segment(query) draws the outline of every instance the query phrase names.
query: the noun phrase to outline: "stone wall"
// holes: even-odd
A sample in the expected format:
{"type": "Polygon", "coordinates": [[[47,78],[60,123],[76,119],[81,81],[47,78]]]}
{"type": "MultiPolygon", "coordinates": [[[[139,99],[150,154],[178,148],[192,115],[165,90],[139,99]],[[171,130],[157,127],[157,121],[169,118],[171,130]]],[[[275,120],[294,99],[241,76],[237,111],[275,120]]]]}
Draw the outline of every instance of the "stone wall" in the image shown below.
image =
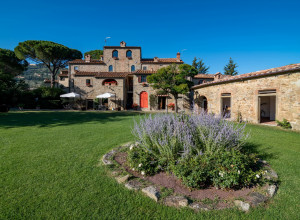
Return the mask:
{"type": "Polygon", "coordinates": [[[103,58],[107,68],[105,71],[108,71],[108,67],[111,65],[113,66],[113,72],[131,72],[131,66],[133,65],[135,66],[135,70],[137,70],[141,69],[141,63],[140,65],[141,55],[141,49],[129,48],[131,47],[127,48],[126,47],[122,48],[118,47],[119,48],[105,48],[103,56],[103,58]],[[119,51],[118,52],[118,59],[114,59],[112,56],[112,52],[115,50],[119,51]],[[126,52],[129,50],[133,51],[132,52],[132,58],[130,59],[126,56],[126,52]]]}
{"type": "MultiPolygon", "coordinates": [[[[146,83],[146,86],[143,86],[143,83],[139,83],[138,80],[138,76],[141,76],[139,75],[134,75],[133,78],[133,103],[135,103],[139,105],[140,107],[140,93],[144,91],[148,93],[148,108],[146,108],[140,109],[144,111],[156,110],[158,109],[151,109],[150,102],[150,95],[152,94],[156,95],[156,91],[152,88],[150,84],[146,83]]],[[[189,111],[190,107],[188,97],[184,95],[179,95],[178,102],[178,110],[181,111],[189,111]]],[[[174,97],[171,95],[170,94],[167,102],[169,103],[167,104],[174,103],[175,103],[174,97]]],[[[165,111],[167,110],[162,110],[165,111]]]]}
{"type": "Polygon", "coordinates": [[[82,98],[86,99],[90,99],[95,100],[96,96],[104,93],[111,93],[116,94],[116,98],[109,98],[109,100],[108,104],[110,108],[115,108],[115,102],[117,105],[121,105],[122,109],[124,109],[124,103],[125,105],[124,97],[125,79],[123,78],[115,78],[113,79],[117,81],[117,85],[110,85],[112,86],[102,85],[102,84],[105,79],[105,78],[84,77],[80,76],[81,77],[74,77],[74,91],[82,96],[82,98]],[[90,79],[91,81],[91,86],[87,86],[86,83],[86,79],[90,79]]]}
{"type": "Polygon", "coordinates": [[[213,85],[206,86],[195,89],[194,100],[195,98],[195,108],[199,108],[200,105],[199,101],[203,95],[207,98],[207,108],[208,112],[213,113],[220,114],[222,110],[221,97],[222,93],[231,93],[231,119],[236,120],[238,116],[238,112],[240,112],[243,120],[258,124],[260,115],[259,108],[259,90],[276,90],[276,101],[276,119],[279,120],[287,119],[291,124],[294,129],[300,130],[300,72],[293,72],[295,73],[284,74],[259,78],[213,85]]]}
{"type": "Polygon", "coordinates": [[[145,67],[146,67],[147,70],[151,70],[156,71],[161,68],[169,66],[170,64],[153,63],[148,63],[150,64],[142,64],[142,68],[141,66],[142,70],[144,66],[145,67]]]}

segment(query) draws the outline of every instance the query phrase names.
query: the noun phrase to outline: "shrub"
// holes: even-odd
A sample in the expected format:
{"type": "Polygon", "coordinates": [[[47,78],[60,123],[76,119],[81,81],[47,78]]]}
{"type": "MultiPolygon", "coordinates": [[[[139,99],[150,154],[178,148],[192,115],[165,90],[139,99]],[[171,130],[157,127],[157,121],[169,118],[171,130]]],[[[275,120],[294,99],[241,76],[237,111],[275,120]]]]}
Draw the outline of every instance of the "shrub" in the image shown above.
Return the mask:
{"type": "Polygon", "coordinates": [[[244,186],[248,186],[255,183],[259,182],[261,176],[260,165],[257,161],[256,155],[251,155],[251,156],[234,151],[226,151],[213,154],[207,154],[199,155],[195,157],[186,158],[182,159],[175,165],[171,165],[171,170],[174,174],[176,176],[182,180],[183,184],[189,187],[194,188],[203,188],[210,185],[221,188],[238,188],[244,186]]]}
{"type": "Polygon", "coordinates": [[[135,123],[133,133],[137,140],[145,149],[153,154],[157,157],[164,157],[169,160],[175,160],[180,156],[185,157],[191,155],[198,155],[205,152],[214,152],[225,149],[226,150],[235,149],[239,150],[244,144],[248,136],[244,131],[245,126],[236,125],[232,122],[224,120],[222,117],[217,117],[210,114],[200,113],[202,114],[188,116],[184,114],[158,114],[153,117],[152,115],[141,119],[139,124],[135,123]]]}
{"type": "Polygon", "coordinates": [[[128,160],[130,167],[137,171],[141,172],[144,175],[151,175],[155,173],[159,170],[158,167],[158,160],[155,156],[150,153],[145,151],[144,149],[139,147],[135,147],[135,148],[128,151],[128,160]]]}
{"type": "Polygon", "coordinates": [[[202,188],[210,184],[211,183],[208,177],[209,173],[209,166],[210,164],[207,157],[201,155],[197,155],[199,156],[186,158],[179,161],[175,164],[171,164],[170,166],[170,170],[174,173],[174,175],[181,179],[183,183],[184,184],[189,187],[194,188],[202,188]]]}
{"type": "Polygon", "coordinates": [[[283,119],[283,121],[276,120],[277,124],[277,126],[283,127],[283,128],[287,129],[291,129],[292,127],[290,123],[290,122],[287,121],[287,119],[283,119]]]}
{"type": "Polygon", "coordinates": [[[225,120],[221,117],[202,112],[198,115],[174,114],[158,114],[154,116],[150,115],[141,119],[139,124],[135,123],[133,133],[139,143],[139,148],[132,149],[129,153],[128,158],[130,166],[146,174],[153,174],[161,170],[166,170],[170,171],[181,180],[187,186],[191,188],[202,188],[211,185],[220,188],[237,188],[261,182],[262,171],[256,155],[250,153],[245,144],[248,137],[244,130],[245,126],[225,120]]]}

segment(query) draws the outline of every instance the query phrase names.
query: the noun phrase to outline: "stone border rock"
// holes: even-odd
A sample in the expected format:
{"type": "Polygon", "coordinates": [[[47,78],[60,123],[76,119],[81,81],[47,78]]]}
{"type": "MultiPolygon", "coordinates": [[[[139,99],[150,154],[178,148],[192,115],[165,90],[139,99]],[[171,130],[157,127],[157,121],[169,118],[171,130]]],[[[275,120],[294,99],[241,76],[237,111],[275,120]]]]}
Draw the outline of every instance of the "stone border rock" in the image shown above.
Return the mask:
{"type": "MultiPolygon", "coordinates": [[[[119,184],[123,184],[127,189],[137,191],[141,190],[145,195],[157,202],[160,202],[167,206],[180,207],[188,207],[196,211],[208,211],[214,209],[209,206],[201,203],[202,202],[191,202],[185,196],[179,195],[170,195],[162,199],[159,191],[157,187],[151,183],[146,183],[146,186],[143,186],[137,182],[131,179],[132,175],[124,170],[112,170],[110,173],[116,180],[119,184]]],[[[260,160],[266,170],[262,178],[268,180],[271,184],[267,184],[261,188],[266,191],[265,195],[260,192],[253,192],[249,194],[249,198],[244,201],[240,200],[234,200],[233,202],[234,206],[241,210],[245,212],[249,211],[251,207],[253,208],[263,204],[271,198],[276,194],[278,188],[277,184],[278,180],[278,175],[270,166],[266,161],[260,160]]],[[[127,143],[119,147],[114,149],[103,155],[102,159],[103,165],[109,168],[113,166],[117,166],[117,168],[121,168],[114,160],[114,156],[123,149],[130,148],[138,145],[137,141],[136,143],[127,143]]]]}

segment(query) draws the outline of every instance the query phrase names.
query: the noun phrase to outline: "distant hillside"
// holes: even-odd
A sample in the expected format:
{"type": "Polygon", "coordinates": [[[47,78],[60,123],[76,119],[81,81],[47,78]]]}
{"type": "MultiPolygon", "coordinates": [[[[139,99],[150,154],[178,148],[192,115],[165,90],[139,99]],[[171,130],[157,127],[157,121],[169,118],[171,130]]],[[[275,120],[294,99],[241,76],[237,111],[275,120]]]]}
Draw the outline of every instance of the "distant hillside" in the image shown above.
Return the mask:
{"type": "Polygon", "coordinates": [[[44,65],[40,64],[31,64],[27,67],[29,68],[25,71],[19,76],[16,78],[25,80],[26,83],[29,84],[30,88],[36,88],[42,85],[44,81],[44,79],[50,79],[51,75],[49,71],[44,65]]]}

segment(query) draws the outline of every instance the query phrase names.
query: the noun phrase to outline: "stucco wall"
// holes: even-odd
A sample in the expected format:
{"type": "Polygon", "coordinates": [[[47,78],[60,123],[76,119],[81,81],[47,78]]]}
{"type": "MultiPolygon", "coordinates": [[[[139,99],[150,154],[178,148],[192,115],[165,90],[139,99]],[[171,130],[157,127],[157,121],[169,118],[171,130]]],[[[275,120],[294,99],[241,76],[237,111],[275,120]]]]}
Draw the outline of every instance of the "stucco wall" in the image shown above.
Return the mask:
{"type": "Polygon", "coordinates": [[[221,84],[208,86],[195,89],[195,104],[200,96],[206,96],[208,103],[208,112],[219,114],[221,113],[221,93],[231,93],[231,118],[236,119],[239,111],[241,114],[243,120],[255,123],[259,122],[258,90],[265,90],[276,89],[276,119],[280,120],[287,119],[292,125],[294,129],[300,130],[300,72],[294,72],[294,73],[278,75],[235,82],[221,84]]]}

